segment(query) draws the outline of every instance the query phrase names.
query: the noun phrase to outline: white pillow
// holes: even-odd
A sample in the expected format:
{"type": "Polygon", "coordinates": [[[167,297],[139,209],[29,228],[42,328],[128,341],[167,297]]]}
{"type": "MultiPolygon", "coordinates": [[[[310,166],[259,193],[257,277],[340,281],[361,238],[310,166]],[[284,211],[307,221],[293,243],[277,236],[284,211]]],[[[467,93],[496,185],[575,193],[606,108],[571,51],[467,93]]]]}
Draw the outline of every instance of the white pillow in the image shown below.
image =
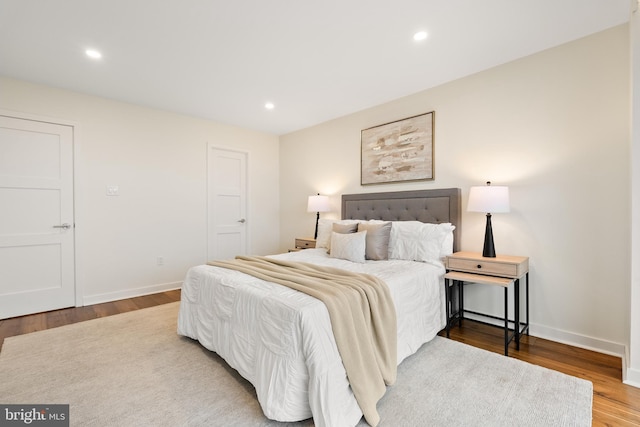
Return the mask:
{"type": "Polygon", "coordinates": [[[353,233],[344,234],[332,232],[331,242],[330,257],[343,259],[358,263],[365,263],[366,237],[367,231],[353,233]]]}
{"type": "Polygon", "coordinates": [[[397,221],[392,224],[389,246],[389,258],[394,259],[420,261],[441,260],[442,257],[452,250],[453,239],[447,239],[449,234],[452,234],[454,227],[449,223],[436,224],[424,223],[416,221],[397,221]],[[451,245],[451,249],[447,248],[451,245]]]}
{"type": "Polygon", "coordinates": [[[318,222],[318,232],[316,240],[316,248],[330,248],[332,232],[332,227],[334,223],[345,224],[352,224],[357,223],[362,221],[358,220],[347,220],[325,219],[320,219],[318,222]]]}
{"type": "Polygon", "coordinates": [[[444,223],[439,225],[441,225],[443,229],[445,234],[441,248],[440,255],[441,258],[448,256],[453,254],[453,249],[454,237],[453,232],[456,227],[449,223],[444,223]]]}

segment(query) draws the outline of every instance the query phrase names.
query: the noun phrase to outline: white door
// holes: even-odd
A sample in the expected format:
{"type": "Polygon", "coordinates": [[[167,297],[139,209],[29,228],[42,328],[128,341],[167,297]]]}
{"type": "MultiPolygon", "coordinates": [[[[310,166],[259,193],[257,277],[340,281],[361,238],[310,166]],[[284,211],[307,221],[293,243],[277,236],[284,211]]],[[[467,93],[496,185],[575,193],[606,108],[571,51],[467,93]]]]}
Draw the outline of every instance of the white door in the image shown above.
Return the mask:
{"type": "Polygon", "coordinates": [[[243,255],[247,253],[247,167],[247,153],[217,148],[209,143],[208,150],[208,260],[225,259],[231,259],[238,255],[243,255]]]}
{"type": "Polygon", "coordinates": [[[73,188],[73,128],[69,126],[15,118],[0,115],[0,319],[67,307],[75,305],[73,188]]]}

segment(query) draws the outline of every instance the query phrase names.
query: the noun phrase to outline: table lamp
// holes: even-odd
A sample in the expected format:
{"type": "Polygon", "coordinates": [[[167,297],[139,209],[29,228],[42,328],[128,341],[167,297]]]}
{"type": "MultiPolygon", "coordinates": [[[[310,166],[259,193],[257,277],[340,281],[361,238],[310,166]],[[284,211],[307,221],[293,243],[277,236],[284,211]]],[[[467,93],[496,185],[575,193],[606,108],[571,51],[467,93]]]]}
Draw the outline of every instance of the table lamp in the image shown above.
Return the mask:
{"type": "Polygon", "coordinates": [[[329,197],[327,196],[323,196],[318,193],[317,195],[313,195],[308,197],[308,201],[307,212],[316,212],[317,214],[315,228],[314,239],[317,239],[318,229],[318,225],[320,214],[320,212],[327,212],[330,210],[329,197]]]}
{"type": "Polygon", "coordinates": [[[504,186],[494,186],[488,181],[486,186],[475,186],[470,188],[467,211],[474,212],[482,212],[486,213],[486,225],[483,252],[482,257],[496,257],[491,222],[491,213],[506,213],[510,211],[509,202],[509,194],[508,187],[504,186]]]}

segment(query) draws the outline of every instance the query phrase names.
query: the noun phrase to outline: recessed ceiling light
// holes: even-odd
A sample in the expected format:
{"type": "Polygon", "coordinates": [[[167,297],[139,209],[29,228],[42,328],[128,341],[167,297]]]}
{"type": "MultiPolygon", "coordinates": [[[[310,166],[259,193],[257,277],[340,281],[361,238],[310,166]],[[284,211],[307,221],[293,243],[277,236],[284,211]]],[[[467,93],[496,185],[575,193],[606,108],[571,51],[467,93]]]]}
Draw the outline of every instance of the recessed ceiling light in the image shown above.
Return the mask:
{"type": "Polygon", "coordinates": [[[426,39],[427,37],[427,33],[424,31],[420,31],[416,33],[415,33],[413,37],[414,40],[417,41],[421,41],[426,39]]]}
{"type": "Polygon", "coordinates": [[[93,59],[100,59],[102,58],[102,54],[98,51],[93,49],[87,49],[85,52],[85,54],[89,57],[93,59]]]}
{"type": "Polygon", "coordinates": [[[273,103],[269,102],[268,101],[265,105],[265,108],[269,110],[270,110],[274,109],[275,105],[273,103]]]}

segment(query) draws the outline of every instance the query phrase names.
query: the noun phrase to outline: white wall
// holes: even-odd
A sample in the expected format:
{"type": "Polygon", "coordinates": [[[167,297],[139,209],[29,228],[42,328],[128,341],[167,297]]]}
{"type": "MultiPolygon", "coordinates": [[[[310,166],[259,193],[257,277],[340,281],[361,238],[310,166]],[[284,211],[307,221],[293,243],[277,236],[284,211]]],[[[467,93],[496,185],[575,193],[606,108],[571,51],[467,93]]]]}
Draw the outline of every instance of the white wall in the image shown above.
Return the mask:
{"type": "MultiPolygon", "coordinates": [[[[295,237],[312,235],[316,215],[305,212],[307,196],[318,192],[331,196],[334,211],[324,217],[339,217],[340,194],[454,187],[462,188],[464,211],[469,187],[489,181],[510,186],[512,212],[492,217],[497,253],[530,256],[531,273],[531,321],[533,334],[621,355],[629,341],[630,235],[629,28],[625,25],[401,99],[280,137],[281,251],[291,246],[295,237]],[[435,111],[435,181],[369,186],[360,186],[360,130],[429,111],[435,111]]],[[[461,242],[462,250],[481,251],[484,229],[485,215],[464,212],[461,242]]],[[[469,288],[465,300],[471,308],[485,309],[501,315],[503,293],[477,286],[469,288]]]]}
{"type": "Polygon", "coordinates": [[[632,142],[631,160],[632,164],[632,190],[631,194],[632,206],[632,245],[631,252],[632,258],[631,269],[630,326],[630,342],[627,368],[625,373],[627,383],[640,387],[640,11],[636,10],[631,14],[630,29],[632,68],[632,142]]]}
{"type": "Polygon", "coordinates": [[[251,253],[268,254],[276,251],[279,237],[278,137],[184,116],[0,77],[0,109],[70,121],[77,123],[75,171],[76,257],[76,283],[82,294],[84,304],[123,298],[180,286],[188,267],[206,262],[206,168],[207,143],[247,151],[249,155],[249,209],[248,222],[251,253]],[[107,185],[119,185],[120,197],[108,197],[105,190],[107,185]],[[164,257],[164,266],[157,266],[156,260],[158,256],[164,257]]]}

